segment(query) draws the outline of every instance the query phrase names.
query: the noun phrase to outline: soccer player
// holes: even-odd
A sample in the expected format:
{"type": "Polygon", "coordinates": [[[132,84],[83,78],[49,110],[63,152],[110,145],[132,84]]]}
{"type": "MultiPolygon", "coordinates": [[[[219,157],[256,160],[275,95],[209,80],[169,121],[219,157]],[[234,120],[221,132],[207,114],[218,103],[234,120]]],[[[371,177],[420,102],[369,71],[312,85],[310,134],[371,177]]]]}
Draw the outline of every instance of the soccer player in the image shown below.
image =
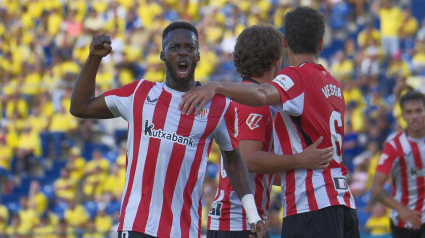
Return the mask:
{"type": "Polygon", "coordinates": [[[282,237],[359,237],[358,220],[355,204],[347,183],[348,170],[342,164],[342,155],[344,132],[344,120],[345,104],[340,83],[330,75],[326,69],[317,62],[318,54],[322,47],[325,28],[324,17],[316,10],[306,7],[297,7],[286,14],[284,28],[283,46],[288,49],[289,62],[291,66],[284,68],[272,82],[259,85],[255,84],[226,83],[214,82],[192,89],[185,94],[179,106],[183,113],[189,113],[199,104],[197,111],[216,94],[224,95],[241,104],[258,107],[266,105],[274,105],[280,111],[275,118],[274,143],[275,154],[298,154],[304,150],[323,134],[323,142],[318,148],[324,148],[333,145],[335,149],[333,159],[327,168],[315,170],[307,169],[296,169],[281,173],[281,182],[284,211],[282,225],[282,237]]]}
{"type": "Polygon", "coordinates": [[[390,215],[392,232],[395,238],[414,238],[425,237],[425,208],[424,204],[425,194],[425,171],[424,167],[425,157],[425,97],[422,93],[415,91],[410,91],[401,97],[399,102],[402,109],[402,117],[406,120],[407,124],[406,130],[400,133],[386,143],[378,165],[370,188],[372,196],[377,200],[381,202],[392,209],[390,215]],[[395,193],[391,196],[382,188],[390,175],[392,175],[395,193]]]}
{"type": "Polygon", "coordinates": [[[252,230],[259,237],[264,237],[266,228],[257,211],[247,168],[240,156],[237,139],[235,137],[235,109],[233,104],[228,98],[217,96],[204,106],[199,114],[182,114],[177,108],[184,93],[196,85],[194,74],[197,63],[200,60],[197,29],[192,25],[184,22],[175,22],[166,27],[163,32],[163,50],[159,56],[166,65],[166,83],[153,83],[143,79],[94,97],[96,73],[103,57],[112,52],[110,36],[101,35],[94,37],[90,46],[90,54],[77,80],[72,97],[70,112],[75,116],[83,118],[111,118],[120,116],[129,122],[129,133],[127,147],[127,170],[118,231],[120,237],[130,238],[139,237],[200,237],[201,194],[208,156],[212,140],[215,139],[222,152],[225,166],[229,179],[242,203],[252,230]]]}
{"type": "MultiPolygon", "coordinates": [[[[327,167],[333,158],[333,147],[320,150],[315,148],[322,142],[321,138],[300,154],[290,155],[276,155],[272,153],[273,119],[269,106],[251,107],[242,104],[234,103],[237,110],[239,147],[243,159],[247,165],[254,189],[254,195],[258,212],[263,220],[267,221],[271,189],[275,173],[283,172],[288,170],[301,168],[322,169],[327,167]]],[[[280,71],[281,59],[283,51],[282,40],[282,34],[269,24],[259,24],[247,28],[238,36],[233,55],[234,62],[237,70],[243,78],[242,83],[262,84],[273,80],[280,71]],[[262,61],[256,62],[259,57],[262,61]]],[[[229,182],[225,169],[222,166],[221,170],[218,190],[209,215],[207,230],[207,238],[232,237],[248,237],[250,230],[242,205],[229,182]]],[[[266,237],[270,237],[267,231],[266,237]]]]}

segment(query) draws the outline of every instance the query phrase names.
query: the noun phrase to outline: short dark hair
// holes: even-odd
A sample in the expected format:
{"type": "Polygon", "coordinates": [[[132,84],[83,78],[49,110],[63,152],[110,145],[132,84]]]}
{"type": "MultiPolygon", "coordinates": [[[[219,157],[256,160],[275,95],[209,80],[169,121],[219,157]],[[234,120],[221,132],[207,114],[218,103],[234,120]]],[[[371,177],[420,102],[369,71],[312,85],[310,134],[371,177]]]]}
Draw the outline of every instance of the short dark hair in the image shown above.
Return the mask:
{"type": "Polygon", "coordinates": [[[163,30],[163,32],[162,36],[163,40],[167,37],[168,33],[174,30],[179,29],[186,29],[192,31],[195,35],[197,39],[198,37],[198,32],[196,28],[196,27],[191,24],[187,22],[174,22],[170,24],[163,30]]]}
{"type": "Polygon", "coordinates": [[[323,15],[318,11],[314,9],[307,7],[297,7],[290,11],[285,15],[284,32],[285,37],[289,47],[293,54],[297,54],[318,55],[319,51],[319,44],[323,37],[325,32],[325,19],[323,15]]]}
{"type": "Polygon", "coordinates": [[[233,54],[233,60],[237,70],[241,75],[243,77],[250,77],[254,76],[259,77],[263,76],[263,74],[271,69],[274,60],[278,60],[283,55],[282,34],[278,31],[271,24],[259,23],[258,25],[254,25],[243,30],[237,38],[233,54]]]}
{"type": "Polygon", "coordinates": [[[418,100],[422,102],[425,107],[425,95],[420,92],[419,92],[415,90],[410,90],[412,91],[409,91],[402,96],[401,97],[399,101],[399,104],[402,109],[405,102],[409,101],[418,100]]]}

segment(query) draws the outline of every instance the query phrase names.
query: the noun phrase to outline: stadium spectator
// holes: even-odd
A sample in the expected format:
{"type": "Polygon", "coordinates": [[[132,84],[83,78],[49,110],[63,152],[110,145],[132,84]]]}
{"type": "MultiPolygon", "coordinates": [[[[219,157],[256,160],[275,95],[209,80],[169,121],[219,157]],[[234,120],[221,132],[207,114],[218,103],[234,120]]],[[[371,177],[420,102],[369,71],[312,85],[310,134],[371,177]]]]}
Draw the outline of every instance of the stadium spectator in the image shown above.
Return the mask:
{"type": "Polygon", "coordinates": [[[113,164],[111,167],[111,171],[110,173],[105,179],[102,185],[103,187],[103,192],[109,192],[113,195],[115,199],[120,200],[122,196],[123,190],[124,192],[125,177],[125,173],[121,173],[119,168],[117,164],[113,164]]]}
{"type": "Polygon", "coordinates": [[[38,216],[42,216],[43,214],[47,213],[46,209],[48,208],[49,202],[47,198],[44,194],[40,192],[40,185],[38,181],[31,181],[29,192],[29,203],[36,211],[38,216]]]}
{"type": "Polygon", "coordinates": [[[76,229],[76,232],[81,233],[83,228],[86,226],[87,222],[89,219],[87,212],[81,204],[76,204],[76,202],[72,199],[68,199],[67,202],[68,207],[65,211],[64,214],[64,218],[68,226],[73,227],[71,228],[76,229]]]}
{"type": "Polygon", "coordinates": [[[106,177],[106,173],[102,171],[101,167],[94,167],[92,171],[89,176],[86,177],[83,183],[83,192],[89,199],[93,199],[97,197],[102,195],[104,186],[104,184],[106,177]]]}
{"type": "Polygon", "coordinates": [[[7,207],[2,204],[0,204],[0,236],[4,236],[5,234],[6,228],[8,224],[9,218],[9,212],[7,208],[7,207]]]}
{"type": "Polygon", "coordinates": [[[354,65],[352,61],[346,58],[344,51],[341,50],[336,53],[334,62],[331,66],[330,70],[335,77],[342,82],[351,80],[354,69],[354,65]]]}
{"type": "Polygon", "coordinates": [[[16,170],[17,174],[25,175],[31,172],[31,165],[33,160],[41,155],[41,144],[40,137],[37,133],[33,132],[29,124],[25,124],[23,130],[18,138],[19,143],[17,148],[16,155],[17,160],[16,165],[16,170]]]}
{"type": "Polygon", "coordinates": [[[60,106],[58,112],[53,115],[50,124],[49,130],[51,138],[52,142],[53,140],[54,150],[56,158],[60,158],[62,155],[62,147],[65,140],[66,142],[67,137],[67,133],[72,132],[70,131],[76,127],[76,119],[71,117],[65,110],[63,106],[60,106]]]}
{"type": "Polygon", "coordinates": [[[86,163],[85,159],[81,156],[81,150],[77,147],[72,147],[70,150],[70,156],[69,160],[66,165],[66,167],[69,171],[70,175],[70,178],[79,181],[84,177],[85,171],[85,167],[86,163]]]}
{"type": "Polygon", "coordinates": [[[10,164],[13,156],[13,152],[11,148],[6,144],[6,138],[4,137],[0,137],[0,177],[8,175],[10,170],[10,164]]]}
{"type": "Polygon", "coordinates": [[[25,226],[25,229],[29,231],[35,226],[39,223],[39,219],[38,215],[33,204],[30,204],[28,197],[22,196],[19,201],[20,205],[20,209],[18,213],[22,226],[25,226]]]}
{"type": "Polygon", "coordinates": [[[98,210],[97,217],[96,215],[95,222],[95,230],[103,235],[104,238],[111,229],[113,224],[112,222],[113,222],[112,218],[108,215],[107,215],[105,211],[106,207],[100,207],[98,210]]]}
{"type": "Polygon", "coordinates": [[[75,237],[74,234],[74,229],[69,225],[67,223],[63,218],[62,220],[60,220],[58,225],[54,230],[54,235],[58,237],[65,238],[71,238],[75,237]]]}
{"type": "Polygon", "coordinates": [[[51,238],[56,237],[52,234],[54,234],[54,226],[51,224],[50,219],[48,215],[48,213],[44,213],[40,218],[40,220],[38,224],[36,225],[32,231],[32,237],[37,238],[51,238]]]}
{"type": "Polygon", "coordinates": [[[20,237],[20,236],[24,237],[29,235],[31,231],[29,226],[25,225],[21,220],[19,215],[17,214],[12,214],[11,219],[10,225],[8,225],[5,231],[6,235],[10,237],[20,237]]]}
{"type": "Polygon", "coordinates": [[[394,5],[393,0],[377,0],[372,3],[371,9],[375,14],[379,16],[381,26],[380,29],[381,36],[383,49],[386,56],[390,56],[397,52],[399,49],[400,42],[399,37],[399,30],[403,22],[403,17],[401,9],[398,6],[394,5]]]}
{"type": "Polygon", "coordinates": [[[98,230],[98,227],[96,221],[92,219],[90,219],[86,225],[86,231],[83,236],[83,238],[103,238],[105,237],[104,233],[98,230]]]}
{"type": "Polygon", "coordinates": [[[106,159],[102,157],[102,151],[98,150],[95,150],[92,155],[92,160],[88,162],[87,163],[85,167],[85,175],[88,178],[92,177],[93,174],[97,172],[100,172],[100,174],[105,175],[108,173],[109,169],[109,161],[106,159]],[[95,171],[98,169],[99,169],[99,171],[95,171]]]}
{"type": "Polygon", "coordinates": [[[75,199],[76,195],[77,183],[79,182],[72,178],[71,179],[69,172],[67,168],[62,168],[60,172],[61,177],[56,180],[54,184],[54,190],[56,197],[66,200],[70,200],[75,199]]]}
{"type": "Polygon", "coordinates": [[[387,235],[391,233],[390,224],[390,219],[389,219],[386,207],[379,203],[377,203],[372,206],[371,210],[371,216],[367,221],[365,226],[372,236],[378,236],[387,235]]]}
{"type": "Polygon", "coordinates": [[[365,29],[360,32],[357,37],[357,43],[360,49],[360,51],[362,51],[368,47],[372,39],[376,41],[379,45],[381,43],[380,40],[381,38],[379,30],[373,28],[373,24],[370,22],[368,22],[365,27],[365,29]]]}

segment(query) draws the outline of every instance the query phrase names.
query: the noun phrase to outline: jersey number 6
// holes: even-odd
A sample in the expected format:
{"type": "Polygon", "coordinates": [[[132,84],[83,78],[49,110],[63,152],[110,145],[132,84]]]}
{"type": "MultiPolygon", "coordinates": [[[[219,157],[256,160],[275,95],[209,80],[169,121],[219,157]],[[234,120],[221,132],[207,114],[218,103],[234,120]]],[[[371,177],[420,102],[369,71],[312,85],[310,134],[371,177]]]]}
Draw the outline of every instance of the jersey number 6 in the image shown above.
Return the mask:
{"type": "Polygon", "coordinates": [[[333,111],[330,117],[329,126],[330,126],[331,138],[332,144],[334,148],[334,160],[339,163],[343,162],[342,161],[342,135],[336,132],[335,122],[337,123],[337,127],[341,127],[343,124],[342,120],[341,113],[337,112],[338,111],[333,111]],[[338,142],[340,154],[339,156],[338,153],[336,142],[338,142]]]}

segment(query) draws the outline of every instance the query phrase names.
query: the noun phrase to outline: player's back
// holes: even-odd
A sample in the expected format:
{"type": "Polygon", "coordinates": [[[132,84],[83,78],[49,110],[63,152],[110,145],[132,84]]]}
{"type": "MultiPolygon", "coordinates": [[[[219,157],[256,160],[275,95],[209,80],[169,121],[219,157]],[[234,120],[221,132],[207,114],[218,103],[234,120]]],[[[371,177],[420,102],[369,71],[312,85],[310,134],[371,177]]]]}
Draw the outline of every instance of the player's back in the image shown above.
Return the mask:
{"type": "Polygon", "coordinates": [[[334,159],[326,170],[314,170],[299,169],[282,173],[282,195],[285,199],[285,216],[316,210],[330,206],[343,205],[356,208],[346,181],[347,169],[341,164],[344,132],[344,120],[345,104],[340,83],[330,75],[323,66],[310,63],[304,63],[297,67],[288,67],[283,69],[273,82],[280,93],[283,105],[278,108],[280,112],[275,118],[275,153],[280,154],[295,154],[301,152],[321,136],[325,138],[318,148],[325,148],[333,145],[335,149],[334,159]]]}

